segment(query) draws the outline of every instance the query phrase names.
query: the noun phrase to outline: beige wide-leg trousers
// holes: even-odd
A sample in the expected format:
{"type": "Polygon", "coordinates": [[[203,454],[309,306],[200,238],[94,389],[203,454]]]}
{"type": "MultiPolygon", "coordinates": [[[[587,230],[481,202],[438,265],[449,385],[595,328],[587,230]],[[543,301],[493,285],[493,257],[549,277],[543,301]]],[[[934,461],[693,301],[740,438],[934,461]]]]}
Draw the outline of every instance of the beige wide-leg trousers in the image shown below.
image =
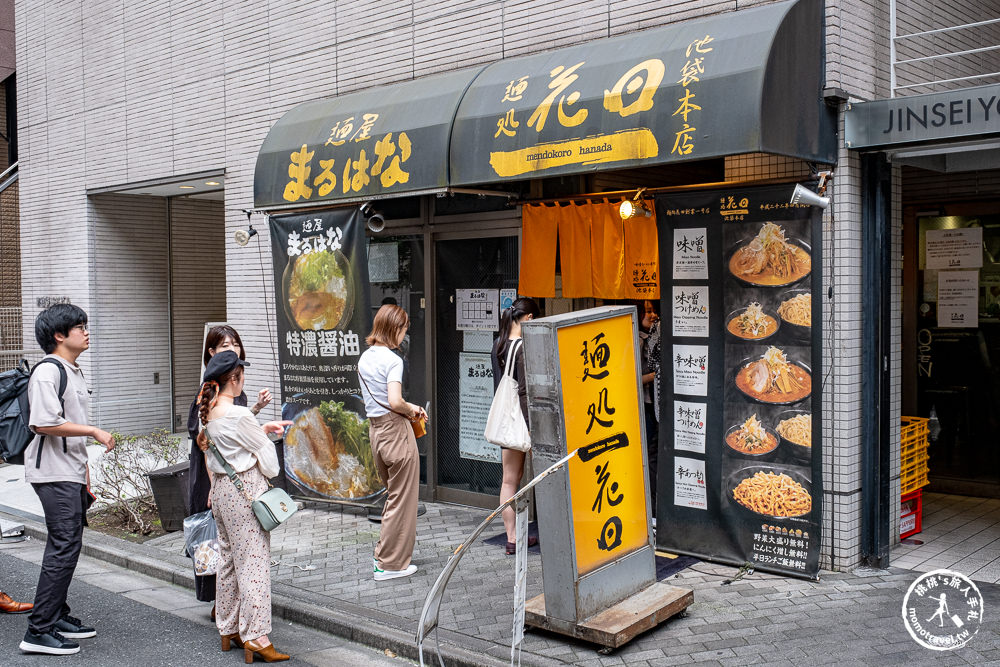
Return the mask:
{"type": "Polygon", "coordinates": [[[270,533],[263,530],[251,509],[249,498],[256,498],[268,488],[267,481],[257,466],[236,475],[242,482],[245,493],[240,492],[226,474],[215,474],[212,495],[212,510],[216,520],[221,557],[216,584],[216,623],[221,636],[239,632],[241,640],[250,640],[271,633],[270,533]]]}
{"type": "Polygon", "coordinates": [[[419,483],[419,456],[412,428],[405,417],[391,412],[383,416],[370,418],[370,440],[379,476],[389,492],[382,515],[380,538],[376,546],[374,556],[383,570],[404,570],[409,566],[415,544],[419,483]]]}

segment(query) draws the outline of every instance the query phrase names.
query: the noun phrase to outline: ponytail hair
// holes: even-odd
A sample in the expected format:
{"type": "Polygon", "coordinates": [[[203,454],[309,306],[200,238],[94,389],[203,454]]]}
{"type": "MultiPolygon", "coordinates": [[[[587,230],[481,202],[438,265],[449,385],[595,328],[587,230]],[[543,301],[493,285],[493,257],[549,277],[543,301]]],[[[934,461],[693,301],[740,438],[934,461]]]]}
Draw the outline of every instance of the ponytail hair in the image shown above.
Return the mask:
{"type": "Polygon", "coordinates": [[[535,318],[540,317],[540,309],[536,301],[529,297],[520,297],[513,302],[511,306],[504,310],[501,315],[499,333],[497,338],[494,344],[493,351],[495,357],[499,358],[500,351],[506,343],[509,337],[512,326],[514,322],[521,322],[528,314],[535,318]]]}
{"type": "Polygon", "coordinates": [[[243,372],[243,366],[238,366],[228,373],[220,377],[218,381],[212,380],[204,382],[196,399],[199,415],[199,420],[202,426],[198,434],[196,441],[197,446],[203,451],[208,451],[209,443],[205,428],[210,410],[217,404],[221,389],[243,372]]]}
{"type": "Polygon", "coordinates": [[[196,442],[199,448],[203,451],[207,451],[208,447],[208,439],[204,428],[208,420],[208,414],[211,408],[217,403],[220,386],[217,381],[206,381],[202,386],[196,400],[198,406],[199,418],[202,428],[198,434],[196,442]]]}

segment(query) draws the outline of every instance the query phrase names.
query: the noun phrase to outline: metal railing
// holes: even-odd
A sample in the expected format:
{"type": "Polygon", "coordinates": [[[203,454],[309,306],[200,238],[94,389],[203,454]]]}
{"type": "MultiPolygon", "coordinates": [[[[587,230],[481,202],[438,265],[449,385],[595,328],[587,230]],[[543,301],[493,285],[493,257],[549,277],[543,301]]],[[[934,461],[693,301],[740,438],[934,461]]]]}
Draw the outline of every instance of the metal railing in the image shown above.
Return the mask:
{"type": "Polygon", "coordinates": [[[1000,18],[990,18],[985,20],[909,33],[902,35],[898,34],[898,18],[899,0],[890,0],[890,97],[896,97],[899,92],[922,88],[933,88],[955,83],[1000,80],[1000,65],[993,65],[993,61],[976,62],[976,57],[995,52],[1000,52],[1000,43],[987,37],[985,41],[987,45],[973,48],[960,48],[912,57],[899,58],[900,49],[918,51],[935,48],[935,38],[946,37],[952,40],[966,39],[971,41],[983,37],[983,32],[994,26],[1000,27],[1000,18]],[[922,78],[919,70],[914,68],[905,75],[905,83],[900,84],[899,66],[914,66],[922,63],[941,65],[949,63],[955,68],[969,70],[969,74],[944,78],[933,78],[940,69],[932,67],[926,70],[926,78],[922,78]]]}

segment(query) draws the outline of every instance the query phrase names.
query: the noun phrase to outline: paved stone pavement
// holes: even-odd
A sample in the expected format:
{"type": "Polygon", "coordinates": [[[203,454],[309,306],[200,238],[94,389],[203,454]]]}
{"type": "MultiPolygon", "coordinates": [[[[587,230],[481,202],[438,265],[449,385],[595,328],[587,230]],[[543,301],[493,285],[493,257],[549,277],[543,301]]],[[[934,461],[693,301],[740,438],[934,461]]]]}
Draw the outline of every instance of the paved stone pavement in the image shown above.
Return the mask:
{"type": "MultiPolygon", "coordinates": [[[[685,617],[672,620],[609,655],[599,654],[594,646],[547,633],[528,631],[521,662],[535,665],[553,660],[582,666],[703,664],[710,665],[789,664],[1000,664],[1000,625],[988,622],[965,649],[943,653],[924,649],[912,641],[901,620],[901,600],[917,574],[903,569],[847,573],[823,572],[819,583],[756,573],[731,584],[722,584],[737,574],[736,568],[703,562],[670,578],[671,583],[695,590],[695,602],[685,617]]],[[[378,583],[371,579],[371,555],[380,528],[357,509],[307,508],[285,527],[273,533],[272,557],[280,562],[275,569],[275,581],[315,593],[333,605],[348,603],[376,612],[378,617],[410,632],[415,630],[425,595],[451,553],[487,514],[482,510],[428,502],[428,512],[418,520],[418,537],[414,560],[420,569],[412,578],[378,583]]],[[[505,555],[502,547],[477,543],[466,555],[448,587],[439,622],[453,640],[483,641],[493,644],[493,656],[509,655],[512,615],[513,559],[505,555]]],[[[528,598],[542,592],[540,557],[535,549],[529,552],[528,598]]],[[[1000,585],[981,584],[987,608],[1000,615],[1000,585]]],[[[181,543],[180,535],[162,538],[157,547],[176,553],[181,543]]],[[[487,529],[484,537],[500,533],[501,527],[487,529]]]]}
{"type": "MultiPolygon", "coordinates": [[[[534,665],[741,665],[757,664],[918,665],[1000,664],[1000,586],[980,583],[988,621],[964,649],[946,652],[929,651],[914,643],[900,619],[903,596],[918,573],[900,569],[846,573],[823,572],[819,583],[756,573],[730,584],[724,583],[737,574],[736,568],[701,562],[672,577],[669,582],[694,589],[694,603],[684,617],[674,618],[608,655],[593,646],[548,633],[529,630],[525,638],[521,664],[534,665]]],[[[418,537],[414,560],[421,570],[411,578],[375,583],[371,576],[371,555],[380,527],[355,508],[308,507],[273,535],[272,543],[276,615],[310,623],[361,642],[413,656],[413,636],[425,595],[451,553],[486,515],[484,510],[428,502],[426,514],[418,519],[418,537]]],[[[478,543],[470,549],[451,581],[441,612],[440,627],[447,664],[508,664],[512,617],[513,559],[506,556],[502,547],[478,543]]],[[[122,544],[110,537],[88,533],[85,544],[114,558],[131,559],[129,566],[190,586],[189,561],[181,555],[182,535],[171,534],[144,545],[122,544]]],[[[528,561],[528,598],[542,592],[540,556],[531,550],[528,561]]],[[[487,529],[485,537],[500,533],[501,527],[487,529]]]]}

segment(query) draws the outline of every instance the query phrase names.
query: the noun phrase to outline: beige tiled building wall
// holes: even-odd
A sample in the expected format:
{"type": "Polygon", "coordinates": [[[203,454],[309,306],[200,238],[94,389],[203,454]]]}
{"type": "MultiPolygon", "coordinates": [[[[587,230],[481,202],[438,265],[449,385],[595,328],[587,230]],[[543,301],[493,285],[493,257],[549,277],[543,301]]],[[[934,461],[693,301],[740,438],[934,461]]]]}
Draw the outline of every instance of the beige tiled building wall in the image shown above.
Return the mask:
{"type": "MultiPolygon", "coordinates": [[[[260,234],[245,249],[225,240],[248,223],[241,209],[252,207],[253,173],[258,150],[271,125],[288,109],[305,101],[648,28],[712,13],[738,11],[770,0],[560,0],[545,2],[506,0],[301,1],[235,0],[207,3],[132,0],[16,1],[22,202],[22,249],[25,328],[30,326],[39,296],[65,296],[92,312],[95,325],[95,350],[82,361],[97,383],[95,417],[105,426],[141,415],[143,426],[171,424],[171,409],[189,380],[179,371],[175,398],[169,392],[170,353],[165,332],[142,349],[125,332],[166,330],[172,319],[167,303],[169,230],[163,200],[118,196],[87,197],[88,189],[225,169],[225,203],[213,216],[223,228],[210,253],[224,256],[225,316],[241,333],[252,358],[248,388],[277,387],[266,289],[273,279],[267,260],[262,274],[258,248],[268,256],[270,245],[264,216],[253,217],[260,234]],[[132,396],[142,396],[143,406],[129,405],[122,377],[129,378],[132,396]],[[160,370],[160,384],[154,384],[151,364],[160,370]]],[[[824,222],[824,282],[834,288],[834,299],[824,301],[826,394],[827,496],[825,566],[848,568],[857,563],[860,526],[861,282],[861,193],[858,155],[840,150],[833,204],[824,222]]],[[[826,0],[826,85],[844,89],[857,100],[888,96],[888,3],[881,0],[826,0]]],[[[808,177],[808,165],[773,156],[741,156],[726,160],[727,178],[808,177]]]]}

